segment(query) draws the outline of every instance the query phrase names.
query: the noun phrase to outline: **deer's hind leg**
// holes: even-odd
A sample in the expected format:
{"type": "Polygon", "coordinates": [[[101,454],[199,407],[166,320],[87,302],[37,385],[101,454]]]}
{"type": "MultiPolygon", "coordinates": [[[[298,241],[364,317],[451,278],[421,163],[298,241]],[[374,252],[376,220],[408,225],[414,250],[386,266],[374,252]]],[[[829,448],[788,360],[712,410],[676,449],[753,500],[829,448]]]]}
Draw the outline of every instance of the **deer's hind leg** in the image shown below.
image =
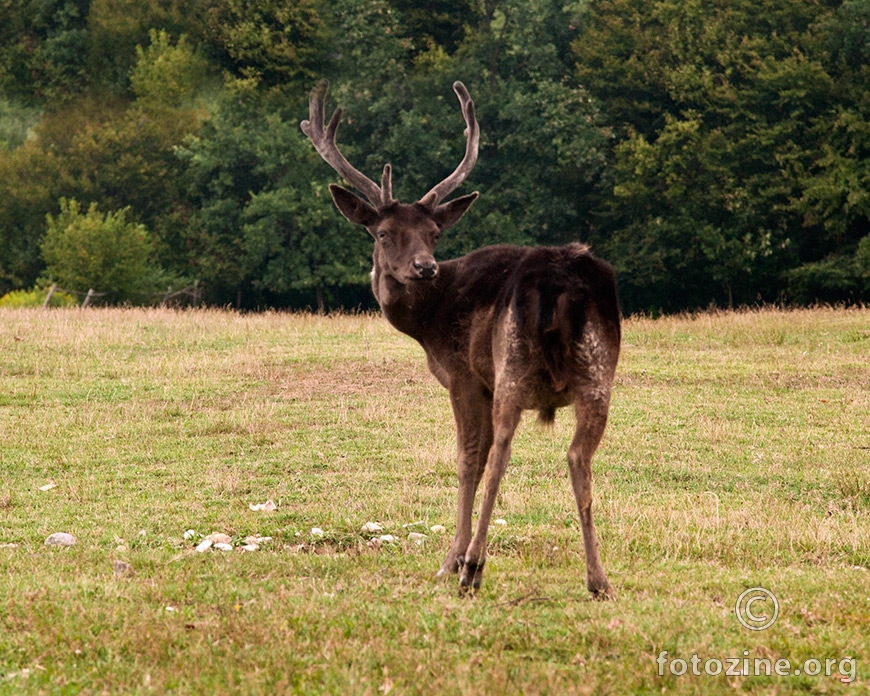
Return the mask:
{"type": "Polygon", "coordinates": [[[613,599],[615,595],[609,583],[600,558],[596,531],[592,513],[592,457],[603,435],[607,419],[609,399],[593,398],[588,400],[582,397],[575,402],[575,409],[577,424],[574,437],[568,451],[570,478],[581,522],[585,550],[587,587],[595,599],[613,599]]]}

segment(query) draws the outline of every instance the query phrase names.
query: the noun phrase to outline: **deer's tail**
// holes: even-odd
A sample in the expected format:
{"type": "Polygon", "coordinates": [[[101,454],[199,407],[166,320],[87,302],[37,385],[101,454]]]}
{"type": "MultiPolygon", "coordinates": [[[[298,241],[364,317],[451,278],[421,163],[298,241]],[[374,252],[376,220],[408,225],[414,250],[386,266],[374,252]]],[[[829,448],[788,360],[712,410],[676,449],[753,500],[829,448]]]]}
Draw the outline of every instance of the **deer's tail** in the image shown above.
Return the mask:
{"type": "MultiPolygon", "coordinates": [[[[527,330],[536,335],[544,368],[554,391],[561,392],[569,388],[577,369],[576,346],[587,329],[590,315],[595,315],[613,331],[618,345],[620,328],[620,315],[613,272],[609,265],[572,245],[563,249],[567,258],[560,259],[561,263],[549,272],[538,276],[536,286],[527,297],[531,304],[526,310],[527,330]]],[[[552,423],[555,417],[555,408],[539,411],[539,420],[544,423],[552,423]]]]}

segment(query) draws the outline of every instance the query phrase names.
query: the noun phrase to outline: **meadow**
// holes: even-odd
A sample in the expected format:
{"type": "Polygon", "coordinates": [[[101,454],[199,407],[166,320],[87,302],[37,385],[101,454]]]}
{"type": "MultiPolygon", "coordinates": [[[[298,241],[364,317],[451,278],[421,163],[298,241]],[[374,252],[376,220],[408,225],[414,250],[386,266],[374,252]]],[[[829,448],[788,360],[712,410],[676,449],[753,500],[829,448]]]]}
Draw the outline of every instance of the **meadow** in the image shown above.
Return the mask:
{"type": "MultiPolygon", "coordinates": [[[[553,428],[541,428],[530,413],[521,424],[495,513],[483,586],[475,598],[460,598],[456,577],[434,578],[455,530],[454,432],[447,394],[428,373],[422,350],[376,315],[335,316],[100,308],[0,311],[0,694],[700,694],[869,693],[870,674],[870,309],[767,310],[628,319],[607,432],[594,462],[595,513],[604,564],[618,597],[614,602],[594,602],[585,589],[581,531],[567,476],[565,453],[573,428],[569,411],[560,412],[553,428]],[[765,630],[748,630],[734,608],[741,593],[756,586],[768,589],[778,601],[777,621],[765,630]],[[233,551],[195,549],[215,531],[229,536],[233,551]],[[43,544],[55,532],[73,533],[78,543],[64,549],[43,544]],[[255,551],[241,550],[251,536],[260,538],[255,551]],[[251,509],[271,500],[275,509],[251,509]]],[[[750,614],[772,616],[773,599],[754,602],[750,614]]]]}

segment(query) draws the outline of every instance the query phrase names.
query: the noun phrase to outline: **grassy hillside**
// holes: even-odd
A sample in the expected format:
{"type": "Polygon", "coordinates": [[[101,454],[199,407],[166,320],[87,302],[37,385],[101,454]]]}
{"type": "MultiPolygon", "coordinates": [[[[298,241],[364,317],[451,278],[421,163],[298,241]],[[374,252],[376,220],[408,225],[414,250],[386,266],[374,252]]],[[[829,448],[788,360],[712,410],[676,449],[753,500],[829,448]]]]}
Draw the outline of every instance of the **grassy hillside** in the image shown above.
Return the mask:
{"type": "MultiPolygon", "coordinates": [[[[619,599],[593,603],[585,590],[581,532],[567,478],[565,452],[573,428],[568,410],[547,430],[528,417],[521,426],[495,515],[507,523],[493,527],[484,586],[474,600],[458,598],[456,578],[434,579],[456,524],[453,422],[446,394],[426,370],[422,350],[376,316],[242,315],[215,311],[6,309],[0,320],[0,693],[210,693],[485,694],[758,693],[829,693],[868,688],[870,656],[870,310],[766,311],[627,321],[610,423],[595,463],[596,518],[605,566],[619,599]],[[744,589],[768,588],[780,602],[777,622],[765,631],[749,631],[736,620],[735,602],[744,589]],[[234,551],[194,550],[213,531],[230,535],[234,551]],[[71,532],[78,542],[70,548],[48,548],[43,541],[54,532],[71,532]],[[245,537],[272,537],[250,553],[240,549],[245,537]],[[762,673],[779,659],[784,676],[762,673]],[[383,532],[362,532],[366,522],[378,522],[383,532]],[[249,508],[270,500],[278,506],[272,511],[249,508]],[[394,543],[370,540],[391,533],[394,543]]],[[[755,615],[772,613],[769,600],[753,604],[755,615]]]]}

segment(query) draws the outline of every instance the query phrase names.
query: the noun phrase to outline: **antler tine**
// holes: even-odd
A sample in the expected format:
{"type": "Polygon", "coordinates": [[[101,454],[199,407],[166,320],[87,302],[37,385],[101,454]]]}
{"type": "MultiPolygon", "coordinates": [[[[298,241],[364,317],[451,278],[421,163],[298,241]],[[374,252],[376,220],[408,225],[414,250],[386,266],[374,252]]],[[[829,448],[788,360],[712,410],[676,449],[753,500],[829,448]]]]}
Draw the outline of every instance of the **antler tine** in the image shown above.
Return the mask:
{"type": "Polygon", "coordinates": [[[382,180],[381,187],[383,206],[385,207],[394,202],[392,195],[391,166],[388,162],[384,167],[382,175],[382,180]]]}
{"type": "Polygon", "coordinates": [[[433,207],[457,188],[467,177],[475,165],[477,160],[479,145],[479,126],[475,116],[475,110],[474,103],[467,89],[462,82],[456,81],[453,85],[454,90],[459,98],[462,112],[466,123],[466,149],[464,157],[455,171],[449,176],[430,190],[427,194],[420,199],[420,203],[428,207],[433,207]]]}
{"type": "Polygon", "coordinates": [[[340,176],[357,189],[378,209],[391,203],[390,178],[385,168],[384,182],[387,186],[383,189],[351,165],[339,150],[335,142],[336,134],[342,113],[341,109],[337,107],[324,132],[324,105],[329,86],[329,81],[325,79],[320,81],[310,94],[309,109],[309,120],[303,120],[300,124],[301,130],[310,140],[319,154],[340,176]]]}

